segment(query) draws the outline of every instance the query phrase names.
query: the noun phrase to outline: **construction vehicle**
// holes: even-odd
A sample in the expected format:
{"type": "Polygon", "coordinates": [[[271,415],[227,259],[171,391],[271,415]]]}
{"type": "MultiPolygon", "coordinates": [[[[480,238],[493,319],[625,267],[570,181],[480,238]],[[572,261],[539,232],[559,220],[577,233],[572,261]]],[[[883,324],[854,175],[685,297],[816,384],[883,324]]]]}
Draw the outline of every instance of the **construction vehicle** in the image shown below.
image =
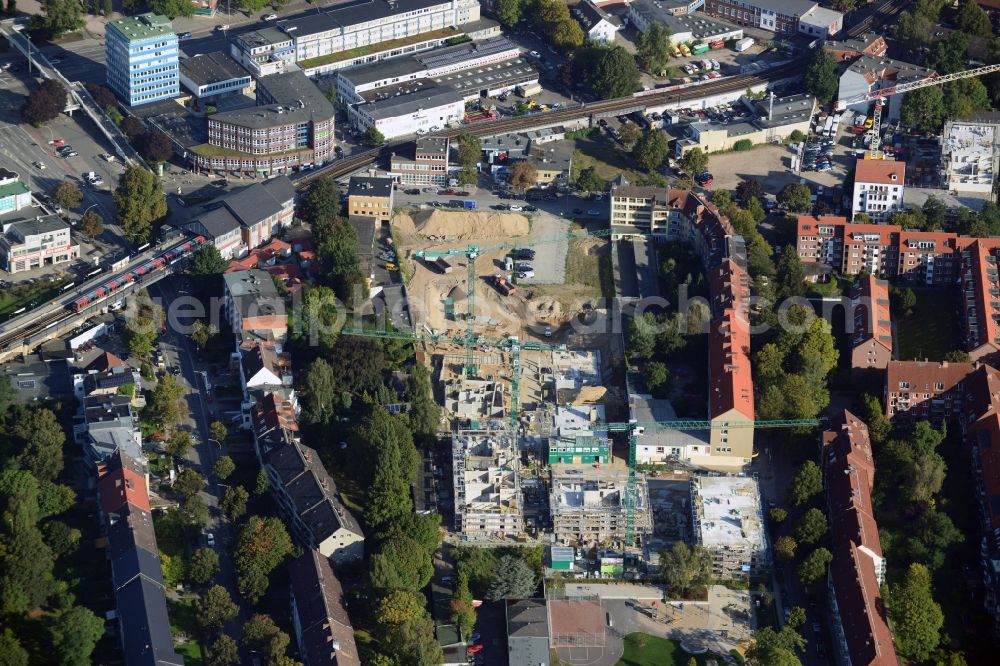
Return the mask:
{"type": "Polygon", "coordinates": [[[1000,64],[994,64],[963,71],[896,85],[871,91],[845,100],[838,100],[835,107],[839,112],[846,109],[851,105],[866,102],[874,102],[874,111],[872,117],[865,120],[865,126],[868,130],[868,152],[864,159],[884,159],[886,155],[880,150],[881,144],[881,116],[883,108],[887,102],[887,98],[893,95],[905,93],[931,86],[935,86],[967,78],[982,76],[993,72],[1000,71],[1000,64]]]}
{"type": "Polygon", "coordinates": [[[505,296],[509,296],[516,293],[517,289],[507,278],[500,274],[496,274],[494,277],[494,285],[501,294],[505,296]]]}

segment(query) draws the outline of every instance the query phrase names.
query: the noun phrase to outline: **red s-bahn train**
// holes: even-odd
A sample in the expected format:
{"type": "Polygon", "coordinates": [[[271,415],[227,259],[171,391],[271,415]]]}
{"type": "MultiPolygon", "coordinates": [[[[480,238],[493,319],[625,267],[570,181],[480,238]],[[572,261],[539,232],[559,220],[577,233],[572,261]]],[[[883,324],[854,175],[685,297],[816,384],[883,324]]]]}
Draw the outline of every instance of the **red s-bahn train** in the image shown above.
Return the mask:
{"type": "Polygon", "coordinates": [[[143,280],[142,278],[175,263],[203,245],[206,241],[205,236],[198,236],[173,247],[133,269],[108,279],[101,284],[89,290],[70,304],[72,310],[79,312],[96,302],[100,301],[130,283],[143,280]]]}

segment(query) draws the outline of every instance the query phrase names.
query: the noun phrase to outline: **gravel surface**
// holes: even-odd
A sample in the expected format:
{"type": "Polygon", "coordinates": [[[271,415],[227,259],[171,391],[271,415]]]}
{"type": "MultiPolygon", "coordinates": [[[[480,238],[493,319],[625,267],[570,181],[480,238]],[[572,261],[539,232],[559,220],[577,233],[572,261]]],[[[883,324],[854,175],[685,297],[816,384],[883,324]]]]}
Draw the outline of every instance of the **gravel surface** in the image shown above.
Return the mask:
{"type": "Polygon", "coordinates": [[[524,244],[536,251],[535,259],[531,263],[536,277],[519,281],[525,284],[564,284],[566,277],[566,259],[568,251],[568,241],[566,237],[570,223],[562,218],[541,211],[533,215],[529,240],[524,244]]]}

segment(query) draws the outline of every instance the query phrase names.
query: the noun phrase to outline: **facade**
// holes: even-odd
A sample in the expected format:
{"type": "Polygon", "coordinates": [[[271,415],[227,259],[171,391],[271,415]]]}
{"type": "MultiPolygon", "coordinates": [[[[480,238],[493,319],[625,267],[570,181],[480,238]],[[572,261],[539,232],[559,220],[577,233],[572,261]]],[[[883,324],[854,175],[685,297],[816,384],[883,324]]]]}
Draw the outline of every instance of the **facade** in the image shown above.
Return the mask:
{"type": "Polygon", "coordinates": [[[69,262],[79,257],[79,245],[73,243],[69,225],[56,215],[47,215],[31,219],[24,219],[13,221],[3,220],[3,236],[0,236],[0,264],[7,271],[12,274],[47,265],[56,265],[69,262]]]}
{"type": "Polygon", "coordinates": [[[961,323],[964,336],[964,346],[973,361],[980,361],[996,364],[1000,359],[1000,306],[996,296],[998,277],[997,262],[1000,257],[1000,242],[996,239],[977,239],[962,250],[961,288],[962,318],[961,323]]]}
{"type": "Polygon", "coordinates": [[[698,2],[675,1],[661,2],[657,0],[635,0],[628,4],[628,22],[640,32],[645,32],[652,23],[661,23],[669,29],[671,44],[689,43],[695,41],[710,43],[718,41],[744,38],[742,27],[728,23],[722,23],[709,19],[702,13],[692,11],[698,7],[698,2]]]}
{"type": "Polygon", "coordinates": [[[875,222],[882,222],[889,218],[892,213],[903,210],[905,168],[907,163],[888,160],[876,160],[858,159],[856,164],[855,179],[851,208],[853,217],[861,213],[868,215],[875,222]]]}
{"type": "Polygon", "coordinates": [[[455,529],[471,540],[520,535],[524,532],[523,499],[520,485],[519,456],[514,435],[504,429],[489,430],[457,430],[452,434],[453,480],[455,515],[455,529]]]}
{"type": "Polygon", "coordinates": [[[606,12],[591,0],[583,0],[571,9],[571,14],[580,24],[587,40],[607,45],[614,44],[615,35],[620,27],[620,21],[606,12]]]}
{"type": "Polygon", "coordinates": [[[120,452],[135,460],[145,464],[141,446],[142,441],[138,414],[130,397],[115,394],[107,395],[96,394],[84,397],[82,411],[74,426],[74,437],[76,442],[82,446],[88,463],[98,466],[106,460],[120,452]]]}
{"type": "MultiPolygon", "coordinates": [[[[695,452],[710,450],[708,432],[654,428],[639,426],[634,431],[636,438],[636,462],[640,464],[659,464],[675,460],[688,461],[695,452]]],[[[653,398],[652,395],[633,392],[630,385],[629,396],[629,415],[631,420],[642,423],[650,423],[656,421],[676,420],[678,417],[670,400],[653,398]]]]}
{"type": "Polygon", "coordinates": [[[179,82],[199,99],[208,100],[229,95],[242,93],[253,84],[251,74],[232,58],[221,52],[210,52],[181,60],[179,66],[179,82]]]}
{"type": "MultiPolygon", "coordinates": [[[[624,540],[626,532],[626,493],[628,474],[624,467],[572,468],[557,464],[552,471],[550,506],[554,544],[582,548],[611,544],[624,540]]],[[[634,535],[643,540],[652,530],[651,513],[648,498],[648,488],[645,475],[637,474],[634,510],[634,535]]]]}
{"type": "MultiPolygon", "coordinates": [[[[909,83],[932,78],[937,75],[933,70],[909,63],[884,57],[863,54],[853,59],[840,77],[837,100],[848,100],[886,88],[890,88],[903,83],[909,83]]],[[[899,113],[905,94],[890,95],[882,112],[882,122],[895,122],[899,120],[899,113]]],[[[856,113],[869,113],[871,101],[862,101],[845,107],[856,113]]]]}
{"type": "Polygon", "coordinates": [[[692,476],[691,481],[691,503],[694,533],[697,543],[705,548],[712,557],[714,576],[718,579],[735,579],[759,574],[767,570],[771,563],[769,543],[763,521],[763,506],[759,487],[756,478],[741,476],[692,476]]]}
{"type": "Polygon", "coordinates": [[[870,56],[874,58],[881,58],[887,53],[888,46],[883,36],[873,33],[869,33],[861,36],[848,38],[842,41],[828,41],[822,46],[833,58],[837,63],[850,62],[862,56],[870,56]]]}
{"type": "Polygon", "coordinates": [[[180,94],[178,40],[167,17],[151,13],[128,17],[124,17],[107,23],[105,48],[106,52],[106,78],[108,86],[129,106],[137,106],[176,97],[180,94]]]}
{"type": "Polygon", "coordinates": [[[32,202],[30,189],[19,180],[19,175],[0,166],[0,215],[4,215],[30,207],[32,202]]]}
{"type": "Polygon", "coordinates": [[[861,277],[852,288],[850,295],[851,308],[847,314],[848,324],[852,327],[850,340],[851,352],[851,367],[855,377],[859,377],[859,372],[869,369],[885,369],[892,358],[893,350],[893,341],[888,282],[868,274],[861,277]]]}
{"type": "Polygon", "coordinates": [[[942,160],[944,188],[961,194],[974,194],[992,196],[1000,166],[1000,114],[993,112],[983,112],[968,118],[946,121],[942,137],[942,160]]]}
{"type": "Polygon", "coordinates": [[[720,17],[742,26],[753,27],[781,34],[794,34],[800,32],[823,39],[834,36],[843,28],[843,15],[838,12],[819,7],[817,3],[810,0],[707,0],[704,9],[707,14],[720,17]]]}
{"type": "Polygon", "coordinates": [[[549,464],[575,464],[580,465],[605,464],[609,463],[610,444],[605,430],[600,429],[604,420],[604,406],[599,404],[580,404],[578,405],[557,405],[554,420],[555,433],[548,438],[548,454],[549,464]]]}
{"type": "Polygon", "coordinates": [[[832,419],[822,436],[821,462],[825,480],[833,557],[828,574],[829,595],[831,610],[833,643],[838,656],[837,663],[872,666],[895,666],[898,662],[886,614],[886,605],[881,596],[881,587],[884,583],[886,565],[873,512],[872,494],[875,470],[871,445],[866,424],[853,414],[846,410],[832,419]]]}
{"type": "Polygon", "coordinates": [[[975,368],[974,364],[954,362],[892,361],[888,364],[886,377],[885,414],[890,420],[897,421],[927,420],[938,423],[959,418],[967,406],[967,394],[966,379],[975,368]]]}
{"type": "Polygon", "coordinates": [[[429,186],[443,186],[448,183],[449,163],[449,139],[436,137],[420,137],[414,143],[412,153],[403,155],[394,153],[390,158],[390,175],[400,183],[404,185],[429,186]]]}
{"type": "Polygon", "coordinates": [[[328,560],[315,550],[309,550],[291,563],[289,572],[290,588],[291,617],[300,658],[306,666],[357,666],[361,665],[352,625],[346,609],[347,603],[341,583],[337,578],[328,560]]]}
{"type": "Polygon", "coordinates": [[[357,216],[374,218],[380,221],[389,221],[392,216],[394,190],[393,179],[384,177],[366,177],[356,176],[350,178],[348,190],[348,215],[352,217],[357,216]]]}
{"type": "Polygon", "coordinates": [[[283,175],[232,192],[203,208],[203,212],[184,227],[190,231],[206,237],[226,259],[243,256],[250,250],[264,244],[282,230],[290,225],[294,216],[295,190],[290,180],[283,175]]]}
{"type": "Polygon", "coordinates": [[[337,564],[361,559],[364,553],[364,536],[356,520],[340,501],[336,487],[315,450],[297,442],[271,449],[263,457],[263,465],[268,474],[272,494],[292,531],[300,542],[337,564]]]}
{"type": "Polygon", "coordinates": [[[748,312],[750,295],[744,242],[724,216],[701,195],[689,191],[647,187],[619,186],[612,188],[610,199],[612,238],[651,237],[688,243],[701,259],[709,278],[711,319],[709,325],[709,419],[727,422],[733,426],[711,428],[707,446],[686,439],[683,447],[675,445],[691,464],[708,468],[739,468],[749,463],[753,453],[754,415],[753,384],[749,359],[750,341],[748,312]]]}
{"type": "Polygon", "coordinates": [[[258,78],[285,72],[287,67],[295,63],[295,50],[292,35],[274,27],[269,27],[237,35],[230,43],[230,54],[233,59],[258,78]]]}
{"type": "Polygon", "coordinates": [[[259,269],[224,273],[224,313],[237,338],[237,345],[242,340],[263,339],[270,341],[279,352],[287,333],[288,322],[284,300],[279,294],[269,273],[259,269]]]}
{"type": "Polygon", "coordinates": [[[749,141],[755,145],[786,140],[795,131],[808,135],[812,118],[817,108],[816,98],[803,93],[785,97],[754,101],[744,97],[741,102],[756,116],[753,120],[730,123],[712,121],[691,123],[684,127],[684,133],[675,143],[674,156],[678,158],[691,149],[698,147],[704,152],[715,152],[733,149],[738,141],[749,141]]]}
{"type": "Polygon", "coordinates": [[[207,117],[208,144],[192,147],[188,155],[198,169],[264,174],[289,173],[296,168],[322,165],[334,155],[334,107],[324,95],[300,70],[273,75],[258,79],[256,89],[256,107],[220,112],[207,117]]]}

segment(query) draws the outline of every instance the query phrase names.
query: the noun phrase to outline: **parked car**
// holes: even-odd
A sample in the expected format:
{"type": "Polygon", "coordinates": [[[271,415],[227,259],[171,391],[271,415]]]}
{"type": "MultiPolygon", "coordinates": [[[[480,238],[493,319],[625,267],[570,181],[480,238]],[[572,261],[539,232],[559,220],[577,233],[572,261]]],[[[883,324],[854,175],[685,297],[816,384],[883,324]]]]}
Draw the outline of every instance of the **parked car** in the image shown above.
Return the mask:
{"type": "Polygon", "coordinates": [[[230,29],[230,25],[228,24],[220,24],[215,27],[215,31],[218,32],[222,32],[226,31],[230,29]]]}
{"type": "Polygon", "coordinates": [[[262,20],[267,21],[272,21],[277,20],[278,17],[277,14],[272,13],[262,17],[262,20]]]}
{"type": "Polygon", "coordinates": [[[529,271],[524,271],[517,273],[518,279],[527,279],[535,277],[535,272],[532,270],[529,271]]]}
{"type": "Polygon", "coordinates": [[[707,172],[703,172],[697,176],[696,181],[700,186],[707,188],[712,186],[714,182],[714,178],[711,173],[707,172]]]}
{"type": "Polygon", "coordinates": [[[178,39],[187,39],[191,37],[192,33],[187,31],[186,32],[182,32],[177,35],[178,39]]]}
{"type": "Polygon", "coordinates": [[[209,548],[210,547],[214,547],[215,545],[215,538],[213,533],[209,532],[207,533],[206,534],[206,542],[209,548]]]}

